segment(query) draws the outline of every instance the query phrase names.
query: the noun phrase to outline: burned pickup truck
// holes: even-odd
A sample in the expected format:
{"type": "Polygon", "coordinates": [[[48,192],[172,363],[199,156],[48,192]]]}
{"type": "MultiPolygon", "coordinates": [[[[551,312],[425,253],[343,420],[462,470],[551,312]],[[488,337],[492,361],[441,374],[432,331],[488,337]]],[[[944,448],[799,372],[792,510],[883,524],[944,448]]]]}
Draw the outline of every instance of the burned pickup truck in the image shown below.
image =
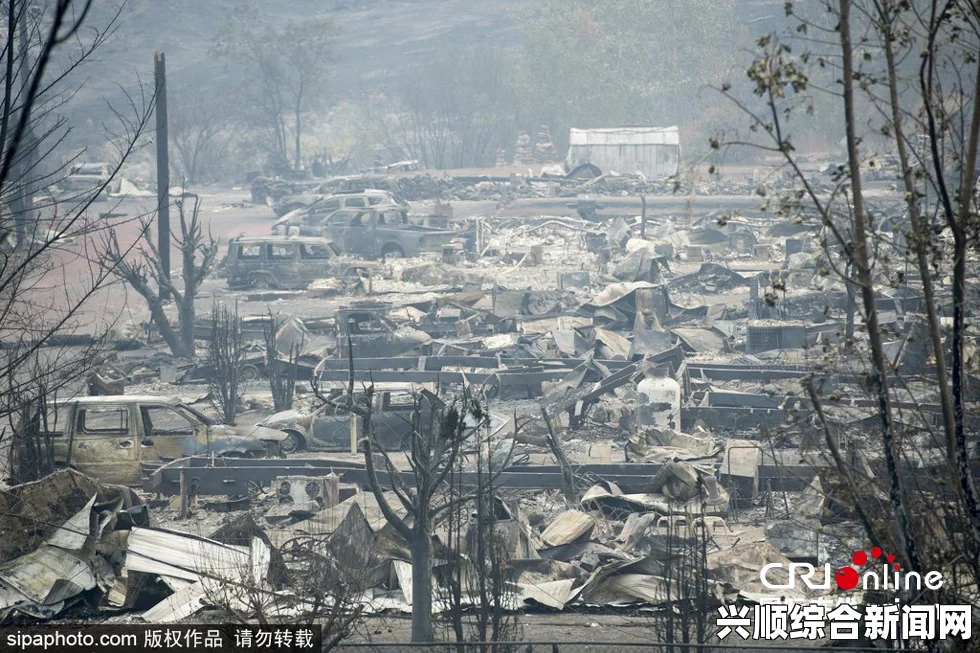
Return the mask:
{"type": "MultiPolygon", "coordinates": [[[[351,450],[351,414],[344,406],[339,392],[334,402],[327,403],[312,412],[305,412],[294,409],[274,414],[259,423],[262,427],[281,430],[287,437],[283,444],[283,450],[288,453],[305,449],[333,450],[351,450]]],[[[386,450],[404,450],[410,443],[413,430],[413,418],[417,410],[423,424],[427,422],[433,411],[445,404],[429,391],[421,390],[416,394],[406,390],[377,392],[374,396],[372,422],[377,440],[386,450]]]]}
{"type": "MultiPolygon", "coordinates": [[[[351,451],[352,416],[346,406],[345,390],[338,386],[322,391],[325,403],[311,411],[292,409],[273,414],[259,423],[263,427],[280,430],[288,436],[282,445],[283,451],[289,453],[304,449],[334,451],[351,451]]],[[[439,416],[448,404],[435,394],[419,387],[405,384],[382,384],[374,388],[371,421],[376,442],[387,451],[407,450],[411,447],[416,417],[419,424],[428,424],[431,418],[439,416]]],[[[509,423],[506,415],[490,413],[477,418],[469,414],[464,417],[464,424],[469,428],[462,434],[466,440],[480,428],[487,427],[487,435],[494,435],[506,429],[509,423]]],[[[362,437],[360,421],[354,424],[355,438],[362,437]]],[[[354,402],[363,402],[365,396],[357,395],[354,402]]],[[[360,443],[355,441],[353,446],[360,448],[360,443]]]]}
{"type": "MultiPolygon", "coordinates": [[[[49,441],[52,446],[55,465],[74,468],[104,482],[134,485],[141,484],[141,469],[143,465],[153,466],[191,455],[207,455],[258,457],[279,453],[282,442],[288,437],[280,431],[259,427],[237,427],[215,424],[195,409],[177,400],[153,396],[117,395],[78,398],[51,403],[21,427],[22,434],[37,432],[39,441],[49,441]]],[[[29,453],[23,443],[16,452],[20,464],[29,453]]]]}
{"type": "Polygon", "coordinates": [[[298,230],[299,235],[321,236],[330,239],[340,251],[365,258],[414,257],[426,252],[439,252],[457,238],[454,231],[423,226],[409,223],[407,210],[399,204],[385,204],[362,209],[346,208],[335,211],[323,217],[314,210],[287,215],[272,228],[278,233],[291,233],[298,230]]]}
{"type": "Polygon", "coordinates": [[[409,326],[395,324],[386,315],[388,306],[366,302],[341,308],[336,311],[336,331],[337,339],[336,356],[343,359],[386,357],[405,355],[412,353],[427,354],[432,338],[426,333],[409,326]]]}

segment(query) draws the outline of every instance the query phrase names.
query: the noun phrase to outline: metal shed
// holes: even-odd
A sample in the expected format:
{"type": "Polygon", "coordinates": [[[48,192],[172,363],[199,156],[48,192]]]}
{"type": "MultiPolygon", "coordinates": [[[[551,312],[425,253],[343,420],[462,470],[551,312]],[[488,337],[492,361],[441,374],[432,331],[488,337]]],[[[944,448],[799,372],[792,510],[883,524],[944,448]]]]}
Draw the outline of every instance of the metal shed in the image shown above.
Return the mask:
{"type": "Polygon", "coordinates": [[[673,126],[662,128],[636,127],[586,129],[570,128],[569,149],[566,162],[570,169],[584,163],[591,163],[599,167],[604,173],[615,172],[626,174],[641,173],[648,178],[654,179],[672,176],[678,172],[680,159],[679,127],[673,126]]]}

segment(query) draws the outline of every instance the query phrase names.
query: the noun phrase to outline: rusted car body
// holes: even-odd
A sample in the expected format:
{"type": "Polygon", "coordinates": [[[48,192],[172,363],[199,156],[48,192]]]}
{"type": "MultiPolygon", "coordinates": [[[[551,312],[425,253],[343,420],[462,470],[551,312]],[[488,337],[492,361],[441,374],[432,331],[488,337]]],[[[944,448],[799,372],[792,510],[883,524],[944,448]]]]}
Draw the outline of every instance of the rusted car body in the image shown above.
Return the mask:
{"type": "Polygon", "coordinates": [[[315,206],[307,210],[289,214],[277,222],[273,228],[276,233],[289,233],[292,229],[304,236],[321,236],[330,240],[340,251],[363,258],[416,257],[425,252],[440,252],[443,247],[453,242],[457,235],[454,231],[423,226],[410,223],[407,210],[399,204],[380,204],[362,209],[344,208],[322,216],[315,206]]]}
{"type": "Polygon", "coordinates": [[[231,240],[224,266],[229,288],[304,289],[315,280],[329,278],[349,278],[354,279],[368,275],[374,264],[343,256],[329,240],[318,237],[286,236],[251,237],[241,237],[231,240]]]}
{"type": "Polygon", "coordinates": [[[414,351],[421,353],[432,340],[431,336],[424,332],[409,326],[398,326],[385,315],[387,307],[375,304],[362,304],[336,310],[337,356],[345,359],[350,357],[365,358],[386,357],[404,355],[414,351]]]}
{"type": "MultiPolygon", "coordinates": [[[[259,423],[263,427],[282,430],[289,438],[283,442],[283,451],[291,453],[303,449],[334,451],[349,451],[351,446],[351,414],[347,409],[343,388],[336,387],[324,391],[325,403],[311,411],[292,409],[273,414],[259,423]]],[[[389,452],[411,449],[413,432],[416,427],[427,428],[432,419],[440,419],[448,405],[435,394],[424,389],[397,384],[403,387],[378,390],[374,393],[371,419],[375,442],[389,452]]],[[[508,420],[506,416],[491,413],[485,417],[489,420],[487,435],[495,435],[507,427],[508,420]]],[[[481,424],[471,415],[465,415],[464,420],[468,429],[463,432],[464,439],[469,438],[481,424]]],[[[354,400],[363,402],[363,395],[354,400]]]]}
{"type": "Polygon", "coordinates": [[[84,397],[48,404],[45,416],[35,416],[44,433],[52,442],[56,465],[74,468],[104,482],[132,485],[141,485],[141,465],[157,465],[182,457],[206,454],[257,457],[278,454],[286,436],[280,431],[258,427],[238,427],[213,424],[201,413],[177,400],[154,396],[132,395],[84,397]]]}
{"type": "MultiPolygon", "coordinates": [[[[333,450],[350,450],[351,414],[340,402],[322,406],[311,413],[293,409],[274,414],[260,422],[261,426],[282,431],[289,437],[283,444],[284,451],[289,452],[305,449],[333,450]]],[[[434,410],[439,410],[445,405],[439,398],[425,390],[420,390],[417,394],[410,391],[382,391],[375,394],[372,420],[376,441],[388,451],[403,450],[410,446],[413,429],[413,419],[417,410],[422,424],[427,424],[434,410]]]]}
{"type": "Polygon", "coordinates": [[[363,208],[376,205],[393,203],[401,205],[407,209],[408,204],[389,191],[376,189],[367,189],[351,192],[334,190],[321,186],[311,192],[284,196],[272,206],[278,217],[282,217],[299,209],[314,209],[325,215],[342,208],[363,208]]]}

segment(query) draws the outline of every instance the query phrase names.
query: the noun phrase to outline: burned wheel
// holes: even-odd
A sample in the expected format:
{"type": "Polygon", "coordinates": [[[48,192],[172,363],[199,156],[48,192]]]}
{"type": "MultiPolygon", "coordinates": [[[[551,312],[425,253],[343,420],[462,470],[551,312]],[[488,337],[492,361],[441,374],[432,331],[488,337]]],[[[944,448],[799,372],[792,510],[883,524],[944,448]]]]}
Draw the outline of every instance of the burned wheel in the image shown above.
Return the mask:
{"type": "Polygon", "coordinates": [[[288,437],[282,441],[281,446],[282,451],[287,454],[296,452],[306,448],[306,442],[304,437],[299,433],[295,431],[285,431],[288,437]]]}
{"type": "Polygon", "coordinates": [[[261,274],[263,275],[254,275],[250,280],[250,285],[252,289],[259,290],[264,290],[275,289],[277,286],[274,280],[267,275],[261,274]]]}
{"type": "Polygon", "coordinates": [[[405,256],[404,250],[398,244],[389,244],[384,246],[381,253],[382,257],[386,259],[399,258],[404,258],[405,256]]]}
{"type": "Polygon", "coordinates": [[[256,380],[260,377],[260,373],[258,369],[255,365],[248,364],[243,367],[242,372],[242,379],[248,382],[252,382],[256,380]]]}

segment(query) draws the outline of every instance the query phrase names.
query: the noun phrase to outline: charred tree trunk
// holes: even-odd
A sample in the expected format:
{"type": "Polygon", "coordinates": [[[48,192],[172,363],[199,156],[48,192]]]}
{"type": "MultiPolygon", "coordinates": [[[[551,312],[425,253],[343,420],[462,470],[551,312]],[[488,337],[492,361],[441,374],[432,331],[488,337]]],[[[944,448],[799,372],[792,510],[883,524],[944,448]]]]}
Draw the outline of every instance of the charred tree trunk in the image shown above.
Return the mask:
{"type": "Polygon", "coordinates": [[[921,568],[905,504],[902,479],[899,472],[900,454],[895,437],[891,411],[888,376],[889,367],[885,357],[877,310],[870,259],[863,191],[856,131],[854,67],[851,27],[851,0],[840,0],[840,21],[839,25],[843,68],[843,95],[848,164],[853,202],[853,217],[852,226],[854,241],[852,258],[859,284],[871,352],[872,366],[869,376],[869,384],[877,399],[877,410],[881,425],[885,459],[889,481],[889,496],[896,522],[898,540],[913,571],[920,572],[921,568]]]}
{"type": "Polygon", "coordinates": [[[188,357],[193,358],[195,350],[194,333],[194,327],[196,319],[196,313],[194,303],[196,297],[196,293],[187,293],[186,288],[184,293],[179,299],[178,311],[179,315],[179,327],[180,348],[184,351],[189,353],[188,357]]]}
{"type": "Polygon", "coordinates": [[[175,358],[193,359],[195,355],[194,343],[192,338],[189,346],[179,331],[175,331],[166,314],[161,299],[147,287],[146,293],[142,292],[131,283],[135,290],[146,299],[150,313],[151,321],[158,331],[161,337],[170,349],[175,358]]]}
{"type": "Polygon", "coordinates": [[[432,626],[432,542],[428,530],[428,517],[420,517],[414,529],[415,535],[410,543],[410,549],[412,560],[412,629],[411,638],[413,643],[426,643],[431,642],[433,637],[432,626]]]}

